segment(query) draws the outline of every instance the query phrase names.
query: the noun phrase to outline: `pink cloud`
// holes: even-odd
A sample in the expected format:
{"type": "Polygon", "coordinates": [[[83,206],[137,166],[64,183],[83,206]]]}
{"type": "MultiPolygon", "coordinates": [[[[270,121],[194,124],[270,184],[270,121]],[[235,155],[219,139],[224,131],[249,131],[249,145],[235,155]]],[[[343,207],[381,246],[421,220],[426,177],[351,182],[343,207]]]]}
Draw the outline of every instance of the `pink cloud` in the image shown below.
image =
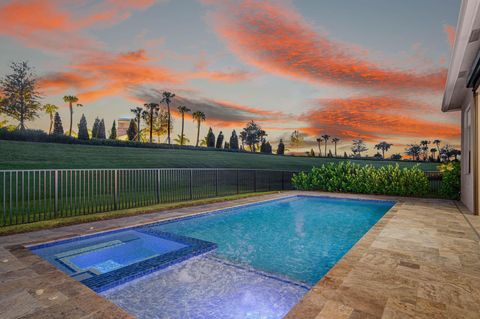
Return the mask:
{"type": "Polygon", "coordinates": [[[421,90],[433,90],[438,91],[443,89],[446,73],[445,69],[441,68],[428,73],[418,73],[412,70],[402,70],[393,68],[385,68],[365,59],[355,46],[341,44],[316,31],[314,27],[305,21],[302,16],[291,7],[265,1],[244,0],[240,2],[214,2],[214,10],[211,16],[216,31],[232,51],[246,62],[269,72],[314,82],[346,85],[356,87],[399,88],[421,90]]]}

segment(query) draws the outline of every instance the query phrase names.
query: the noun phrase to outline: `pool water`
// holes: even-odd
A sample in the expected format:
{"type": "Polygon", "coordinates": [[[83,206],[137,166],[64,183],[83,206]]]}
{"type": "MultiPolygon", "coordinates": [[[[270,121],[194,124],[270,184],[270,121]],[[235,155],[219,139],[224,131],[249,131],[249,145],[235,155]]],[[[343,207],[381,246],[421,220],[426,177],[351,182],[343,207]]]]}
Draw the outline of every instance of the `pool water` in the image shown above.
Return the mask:
{"type": "Polygon", "coordinates": [[[61,269],[140,319],[155,318],[220,318],[224,319],[249,318],[277,319],[283,317],[315,283],[319,281],[342,257],[395,203],[390,201],[357,200],[310,196],[295,196],[282,199],[233,208],[216,212],[102,234],[34,247],[33,251],[61,269]]]}
{"type": "Polygon", "coordinates": [[[162,231],[192,237],[216,243],[218,247],[215,254],[232,262],[246,264],[260,270],[283,276],[312,285],[321,279],[328,271],[392,206],[393,202],[310,197],[295,197],[259,205],[240,207],[221,214],[214,214],[202,217],[169,223],[149,226],[162,231]]]}

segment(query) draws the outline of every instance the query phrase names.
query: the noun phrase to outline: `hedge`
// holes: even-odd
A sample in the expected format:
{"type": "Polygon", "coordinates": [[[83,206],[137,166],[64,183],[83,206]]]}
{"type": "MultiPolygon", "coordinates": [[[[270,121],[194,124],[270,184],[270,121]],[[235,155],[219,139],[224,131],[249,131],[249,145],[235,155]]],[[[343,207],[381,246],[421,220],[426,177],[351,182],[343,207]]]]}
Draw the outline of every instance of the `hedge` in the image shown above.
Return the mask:
{"type": "Polygon", "coordinates": [[[293,176],[292,181],[295,188],[301,190],[316,190],[332,192],[341,192],[406,196],[422,196],[427,194],[429,190],[429,182],[427,177],[418,165],[408,168],[400,168],[399,165],[387,165],[379,167],[375,167],[371,165],[361,165],[346,161],[345,162],[324,164],[319,167],[315,167],[309,172],[302,172],[293,176]]]}

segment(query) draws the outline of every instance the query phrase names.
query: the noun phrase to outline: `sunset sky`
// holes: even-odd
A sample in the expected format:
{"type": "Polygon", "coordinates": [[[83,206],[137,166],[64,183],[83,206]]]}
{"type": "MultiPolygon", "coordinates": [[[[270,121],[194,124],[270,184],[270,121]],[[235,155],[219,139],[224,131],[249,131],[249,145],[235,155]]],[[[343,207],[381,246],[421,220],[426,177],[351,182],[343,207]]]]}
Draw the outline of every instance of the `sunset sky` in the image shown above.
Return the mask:
{"type": "MultiPolygon", "coordinates": [[[[40,0],[22,1],[0,0],[0,75],[4,76],[11,61],[28,60],[40,78],[43,102],[59,105],[64,127],[68,127],[68,108],[62,100],[63,95],[77,95],[84,107],[75,110],[74,128],[84,112],[90,126],[95,117],[105,118],[108,130],[114,119],[131,115],[129,109],[147,102],[159,102],[160,91],[169,90],[178,95],[173,106],[180,104],[205,112],[208,117],[200,136],[205,136],[209,126],[229,136],[232,129],[240,130],[250,119],[257,120],[275,145],[280,137],[287,139],[293,130],[304,132],[311,144],[304,146],[309,149],[318,135],[327,134],[342,139],[340,150],[349,149],[352,139],[363,138],[372,149],[367,153],[374,155],[373,144],[385,140],[394,144],[394,151],[403,153],[405,144],[438,139],[458,146],[460,133],[458,113],[442,114],[440,108],[447,68],[453,42],[460,0],[354,0],[318,1],[308,0],[274,1],[166,0],[76,0],[68,1],[40,0]]],[[[31,128],[48,129],[48,117],[43,115],[39,120],[27,125],[31,128]]],[[[188,116],[186,127],[187,136],[193,141],[196,128],[188,116]]],[[[173,136],[179,134],[180,121],[176,118],[173,136]]]]}

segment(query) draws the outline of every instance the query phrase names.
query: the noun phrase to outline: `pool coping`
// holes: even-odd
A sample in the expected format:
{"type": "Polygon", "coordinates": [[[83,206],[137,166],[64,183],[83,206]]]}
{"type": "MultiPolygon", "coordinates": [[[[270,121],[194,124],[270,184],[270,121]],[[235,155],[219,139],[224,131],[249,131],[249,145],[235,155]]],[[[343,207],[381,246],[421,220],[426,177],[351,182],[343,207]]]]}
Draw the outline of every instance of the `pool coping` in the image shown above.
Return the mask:
{"type": "MultiPolygon", "coordinates": [[[[332,273],[339,272],[338,268],[345,267],[345,262],[351,262],[364,252],[366,248],[398,211],[405,201],[412,200],[408,198],[385,196],[332,193],[288,191],[276,194],[266,195],[259,198],[251,198],[170,210],[179,214],[168,218],[168,212],[163,212],[148,214],[139,220],[130,217],[120,218],[117,222],[118,226],[109,227],[108,221],[103,221],[102,230],[95,231],[96,235],[108,232],[152,224],[160,221],[172,222],[181,218],[192,218],[207,214],[250,205],[254,205],[300,195],[304,196],[338,198],[358,200],[391,201],[397,202],[377,222],[330,270],[305,296],[289,313],[286,318],[310,318],[306,316],[312,308],[308,305],[311,301],[310,292],[317,291],[327,284],[331,284],[332,273]]],[[[54,274],[85,294],[85,298],[81,304],[86,308],[92,308],[84,303],[92,303],[96,299],[94,304],[101,305],[101,310],[109,308],[109,314],[117,314],[112,318],[130,318],[131,316],[120,308],[103,298],[98,299],[99,295],[88,289],[91,293],[87,293],[82,287],[87,288],[31,252],[28,247],[75,237],[92,235],[92,228],[84,228],[89,225],[99,225],[102,221],[59,228],[46,231],[37,231],[35,235],[42,233],[48,237],[41,240],[29,233],[5,236],[6,242],[1,248],[7,251],[16,258],[25,260],[32,266],[27,268],[41,268],[40,277],[46,277],[42,274],[54,274]],[[63,232],[64,236],[57,237],[63,232]]],[[[431,199],[422,200],[434,203],[443,202],[451,203],[451,201],[431,199]]],[[[42,305],[41,310],[31,312],[37,314],[53,305],[42,305]]],[[[0,272],[3,266],[0,262],[0,272]]],[[[99,312],[92,309],[92,313],[99,312]]],[[[54,302],[53,306],[57,306],[54,302]]]]}

